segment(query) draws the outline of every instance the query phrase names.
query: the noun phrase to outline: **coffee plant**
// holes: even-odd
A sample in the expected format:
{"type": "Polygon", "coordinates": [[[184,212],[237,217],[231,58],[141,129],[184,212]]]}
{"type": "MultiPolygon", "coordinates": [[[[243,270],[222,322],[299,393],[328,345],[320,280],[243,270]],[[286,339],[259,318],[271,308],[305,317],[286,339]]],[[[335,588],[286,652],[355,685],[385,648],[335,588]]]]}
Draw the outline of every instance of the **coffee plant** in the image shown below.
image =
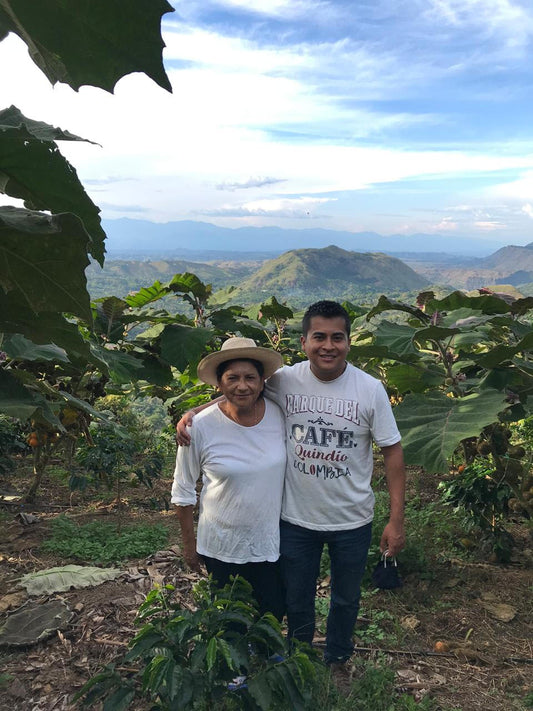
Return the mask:
{"type": "Polygon", "coordinates": [[[297,650],[289,654],[279,623],[269,612],[260,617],[251,594],[251,585],[237,576],[220,590],[209,580],[200,581],[193,590],[194,609],[184,609],[174,602],[172,586],[152,590],[139,608],[137,623],[141,628],[131,642],[129,651],[117,665],[110,666],[87,682],[77,696],[83,699],[83,705],[90,708],[103,699],[103,710],[125,709],[136,700],[144,699],[152,703],[151,708],[164,711],[196,709],[207,711],[218,709],[276,709],[289,711],[303,711],[308,708],[313,681],[321,664],[313,654],[297,650]],[[237,676],[246,676],[246,683],[234,690],[230,681],[237,676]]]}

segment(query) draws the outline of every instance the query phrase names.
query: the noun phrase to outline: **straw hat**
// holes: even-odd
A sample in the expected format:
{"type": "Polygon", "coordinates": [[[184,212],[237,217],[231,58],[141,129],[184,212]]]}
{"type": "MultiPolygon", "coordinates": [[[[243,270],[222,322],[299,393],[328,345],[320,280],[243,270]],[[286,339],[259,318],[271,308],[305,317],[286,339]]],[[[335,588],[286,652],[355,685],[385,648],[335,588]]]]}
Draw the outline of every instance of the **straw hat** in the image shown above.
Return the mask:
{"type": "Polygon", "coordinates": [[[221,350],[210,354],[203,358],[198,365],[197,372],[199,379],[206,383],[217,386],[216,370],[219,364],[230,360],[243,359],[252,359],[261,362],[264,367],[264,377],[268,377],[273,374],[276,370],[282,366],[283,362],[281,355],[277,352],[273,350],[257,346],[253,339],[240,337],[233,337],[226,340],[222,345],[221,350]]]}

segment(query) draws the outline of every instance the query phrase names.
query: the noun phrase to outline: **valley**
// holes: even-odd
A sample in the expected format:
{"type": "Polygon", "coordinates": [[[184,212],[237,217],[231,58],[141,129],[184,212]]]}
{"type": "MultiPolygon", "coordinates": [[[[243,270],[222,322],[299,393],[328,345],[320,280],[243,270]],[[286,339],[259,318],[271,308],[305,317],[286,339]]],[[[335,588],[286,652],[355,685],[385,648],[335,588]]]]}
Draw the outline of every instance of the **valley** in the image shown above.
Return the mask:
{"type": "Polygon", "coordinates": [[[469,291],[484,287],[517,295],[533,295],[533,242],[523,247],[507,246],[484,258],[442,253],[420,253],[404,252],[392,254],[350,251],[331,245],[327,247],[290,250],[281,254],[264,252],[194,252],[195,259],[181,259],[165,258],[159,254],[155,258],[121,259],[108,256],[103,269],[93,263],[87,270],[88,288],[93,299],[112,295],[121,297],[157,281],[165,283],[177,273],[191,272],[214,289],[213,299],[218,303],[240,303],[246,305],[263,301],[273,294],[295,307],[300,307],[312,300],[331,298],[361,303],[371,301],[384,292],[395,298],[409,298],[425,288],[444,293],[457,289],[469,291]]]}

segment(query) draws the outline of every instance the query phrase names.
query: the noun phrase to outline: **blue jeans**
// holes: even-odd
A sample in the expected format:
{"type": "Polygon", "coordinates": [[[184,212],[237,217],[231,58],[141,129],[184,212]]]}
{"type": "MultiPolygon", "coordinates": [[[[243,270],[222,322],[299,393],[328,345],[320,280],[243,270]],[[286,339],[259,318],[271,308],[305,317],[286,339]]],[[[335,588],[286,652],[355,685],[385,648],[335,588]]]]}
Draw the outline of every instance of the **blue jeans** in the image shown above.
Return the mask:
{"type": "Polygon", "coordinates": [[[371,523],[355,529],[336,531],[316,531],[281,521],[280,530],[281,534],[280,551],[281,570],[285,586],[289,637],[312,644],[315,627],[315,595],[323,546],[327,543],[331,562],[331,600],[327,623],[326,648],[324,658],[326,662],[345,661],[352,655],[354,646],[352,636],[359,608],[361,582],[365,569],[371,538],[371,523]]]}

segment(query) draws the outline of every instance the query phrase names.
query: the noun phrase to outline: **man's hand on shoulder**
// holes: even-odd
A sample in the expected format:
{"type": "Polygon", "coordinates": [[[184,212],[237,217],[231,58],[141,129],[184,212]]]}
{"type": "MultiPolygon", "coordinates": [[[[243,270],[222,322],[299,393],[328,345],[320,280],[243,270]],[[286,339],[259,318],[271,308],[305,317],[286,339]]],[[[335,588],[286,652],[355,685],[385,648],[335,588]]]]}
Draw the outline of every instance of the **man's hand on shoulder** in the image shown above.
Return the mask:
{"type": "Polygon", "coordinates": [[[179,446],[189,446],[191,439],[189,433],[187,429],[192,424],[193,418],[195,414],[194,409],[186,412],[178,422],[176,426],[176,440],[179,446]]]}

